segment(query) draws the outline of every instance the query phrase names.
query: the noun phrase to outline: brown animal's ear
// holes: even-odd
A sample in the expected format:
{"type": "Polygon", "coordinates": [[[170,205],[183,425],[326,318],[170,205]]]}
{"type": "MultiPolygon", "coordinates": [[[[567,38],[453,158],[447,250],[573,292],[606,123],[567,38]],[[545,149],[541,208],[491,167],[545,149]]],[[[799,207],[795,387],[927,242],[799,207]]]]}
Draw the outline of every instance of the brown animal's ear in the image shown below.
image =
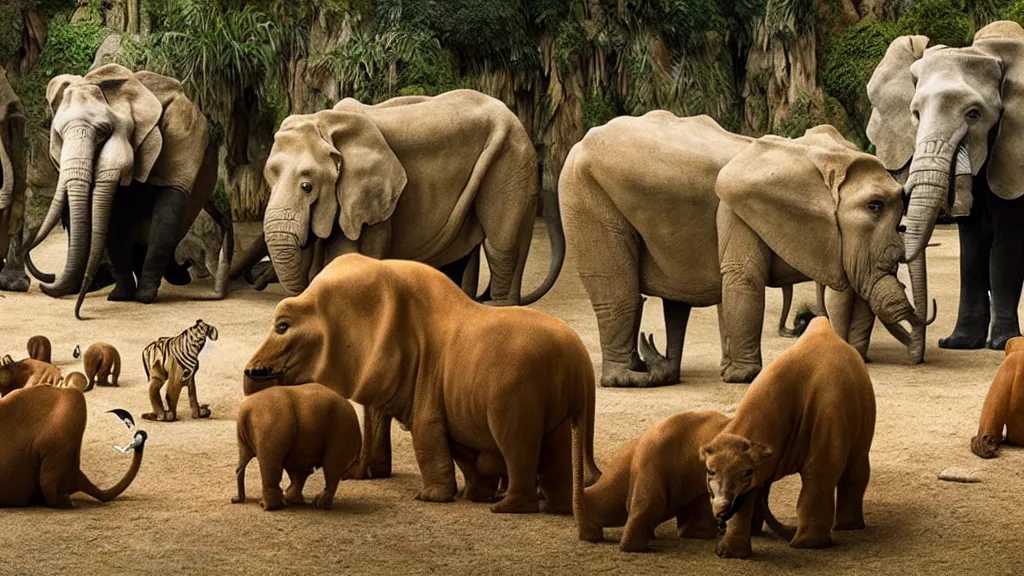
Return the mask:
{"type": "Polygon", "coordinates": [[[865,156],[838,144],[829,144],[832,136],[818,131],[798,140],[767,136],[754,141],[728,163],[719,173],[715,188],[718,197],[763,240],[771,250],[803,274],[838,291],[846,290],[849,282],[842,265],[842,245],[837,216],[839,188],[846,176],[846,169],[856,156],[865,156]],[[801,230],[801,234],[794,234],[792,230],[801,230]],[[805,238],[814,238],[814,242],[807,242],[805,238]]]}
{"type": "Polygon", "coordinates": [[[867,92],[872,106],[872,110],[867,128],[867,136],[876,148],[876,154],[887,170],[894,171],[903,168],[914,154],[916,131],[911,110],[911,101],[915,93],[915,80],[910,69],[911,65],[923,56],[929,42],[927,36],[901,36],[894,40],[877,66],[867,84],[867,92]]]}
{"type": "MultiPolygon", "coordinates": [[[[407,176],[403,166],[375,124],[363,114],[333,111],[318,112],[321,133],[333,144],[340,157],[340,176],[337,184],[338,222],[347,239],[354,241],[360,237],[363,225],[374,225],[390,218],[407,183],[407,176]]],[[[314,233],[320,236],[317,228],[323,229],[325,222],[317,222],[314,214],[314,233]]]]}
{"type": "Polygon", "coordinates": [[[758,443],[752,442],[750,447],[750,451],[755,460],[759,462],[772,456],[774,451],[769,447],[758,443]]]}
{"type": "Polygon", "coordinates": [[[714,449],[709,443],[700,447],[699,452],[700,461],[705,462],[706,459],[714,453],[714,449]]]}
{"type": "Polygon", "coordinates": [[[1024,31],[1018,23],[1002,21],[991,24],[977,32],[973,47],[1000,60],[1003,68],[1003,79],[1001,88],[1002,114],[988,158],[987,181],[993,193],[1005,200],[1014,200],[1024,195],[1024,172],[1021,168],[1019,156],[1024,147],[1024,31]]]}
{"type": "Polygon", "coordinates": [[[1005,355],[1008,356],[1012,353],[1019,351],[1024,350],[1024,337],[1019,336],[1010,339],[1006,342],[1005,349],[1005,355]]]}
{"type": "Polygon", "coordinates": [[[7,366],[14,363],[13,359],[9,354],[3,356],[2,361],[0,361],[0,365],[5,366],[7,366]]]}

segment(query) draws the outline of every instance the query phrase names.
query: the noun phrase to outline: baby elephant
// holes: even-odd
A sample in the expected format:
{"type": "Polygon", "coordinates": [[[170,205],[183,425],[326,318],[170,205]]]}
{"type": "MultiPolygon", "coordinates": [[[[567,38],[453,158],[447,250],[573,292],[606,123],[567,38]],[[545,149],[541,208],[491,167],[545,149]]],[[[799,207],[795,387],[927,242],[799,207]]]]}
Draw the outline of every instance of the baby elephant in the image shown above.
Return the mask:
{"type": "Polygon", "coordinates": [[[98,342],[93,344],[86,350],[83,361],[85,373],[88,380],[90,389],[95,385],[117,387],[121,366],[120,356],[116,348],[109,344],[98,342]]]}
{"type": "Polygon", "coordinates": [[[1007,341],[1005,348],[1005,357],[995,375],[983,405],[977,435],[971,439],[971,451],[981,458],[995,458],[1001,443],[1016,445],[1024,445],[1024,337],[1015,337],[1007,341]],[[1006,437],[1002,435],[1005,427],[1006,437]]]}
{"type": "Polygon", "coordinates": [[[300,504],[304,502],[302,491],[307,478],[317,468],[324,468],[325,488],[313,501],[315,509],[330,510],[338,483],[358,457],[361,449],[361,431],[355,411],[349,401],[320,384],[310,383],[297,386],[269,388],[247,397],[240,406],[237,421],[239,460],[237,471],[238,494],[233,503],[245,503],[245,470],[252,458],[257,457],[263,486],[261,505],[268,511],[282,508],[286,504],[300,504]],[[283,471],[287,471],[291,484],[283,495],[280,486],[283,471]]]}
{"type": "Polygon", "coordinates": [[[36,360],[48,363],[51,363],[51,343],[46,336],[39,335],[35,335],[28,340],[27,347],[27,351],[30,358],[36,360]]]}
{"type": "Polygon", "coordinates": [[[713,411],[679,413],[656,424],[639,438],[628,443],[614,454],[603,475],[594,485],[584,490],[581,509],[577,521],[580,539],[596,542],[603,541],[603,527],[625,526],[620,541],[620,550],[627,552],[642,552],[648,550],[648,542],[657,526],[675,517],[680,537],[710,539],[718,536],[718,528],[709,503],[703,463],[699,460],[699,448],[720,433],[730,419],[713,411]]]}

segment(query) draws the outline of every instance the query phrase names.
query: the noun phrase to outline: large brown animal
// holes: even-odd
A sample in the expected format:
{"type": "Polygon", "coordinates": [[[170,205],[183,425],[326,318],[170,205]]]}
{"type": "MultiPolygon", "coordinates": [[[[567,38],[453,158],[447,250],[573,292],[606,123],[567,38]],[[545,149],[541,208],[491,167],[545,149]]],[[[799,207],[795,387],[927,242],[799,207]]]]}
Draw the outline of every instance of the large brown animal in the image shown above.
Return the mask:
{"type": "Polygon", "coordinates": [[[146,436],[144,431],[135,431],[135,450],[130,468],[122,479],[107,491],[97,488],[80,469],[80,453],[87,417],[86,403],[83,394],[77,389],[39,386],[13,392],[0,401],[0,422],[5,422],[4,441],[0,443],[0,507],[6,507],[44,504],[56,508],[72,507],[71,494],[83,492],[96,499],[105,502],[112,500],[124,492],[135,478],[141,464],[146,436]]]}
{"type": "Polygon", "coordinates": [[[720,523],[727,522],[727,530],[716,551],[720,557],[748,557],[751,552],[751,518],[759,497],[766,499],[772,483],[792,474],[800,474],[802,483],[797,512],[798,526],[793,537],[768,514],[769,525],[799,548],[821,548],[831,544],[831,530],[863,529],[863,499],[870,475],[869,453],[875,426],[875,398],[867,368],[858,352],[835,334],[826,318],[812,319],[806,332],[792,347],[777,358],[752,383],[737,408],[734,418],[717,437],[700,449],[700,457],[705,462],[713,512],[720,523]]]}
{"type": "Polygon", "coordinates": [[[0,397],[17,389],[41,385],[58,386],[62,381],[61,371],[51,364],[29,358],[16,362],[10,361],[9,357],[5,357],[4,361],[0,369],[0,397]]]}
{"type": "Polygon", "coordinates": [[[121,358],[116,348],[109,344],[98,342],[89,346],[84,355],[83,363],[85,372],[90,388],[95,385],[117,387],[121,366],[121,358]]]}
{"type": "Polygon", "coordinates": [[[52,348],[51,343],[47,337],[40,335],[35,335],[28,340],[27,345],[27,350],[29,358],[43,362],[51,363],[51,354],[52,348]]]}
{"type": "Polygon", "coordinates": [[[324,490],[313,499],[314,509],[331,509],[338,483],[358,458],[361,446],[359,422],[351,403],[329,389],[316,383],[303,385],[269,388],[248,396],[240,406],[237,421],[239,460],[236,472],[238,493],[233,503],[245,503],[245,469],[253,457],[257,458],[262,482],[262,507],[268,511],[282,508],[286,504],[304,503],[303,488],[307,479],[317,467],[323,469],[325,484],[324,490]],[[288,473],[290,485],[286,493],[282,493],[280,485],[283,470],[288,473]]]}
{"type": "Polygon", "coordinates": [[[1024,337],[1015,337],[1007,341],[1005,348],[1005,357],[995,375],[984,402],[977,434],[971,441],[971,451],[981,458],[995,458],[1001,443],[1024,446],[1024,337]],[[1005,427],[1006,435],[1002,435],[1005,427]]]}
{"type": "Polygon", "coordinates": [[[730,420],[717,412],[704,411],[674,415],[656,424],[639,438],[629,442],[613,455],[599,481],[583,491],[581,517],[577,518],[580,539],[596,542],[603,540],[603,528],[625,526],[620,541],[620,550],[628,552],[641,552],[648,550],[648,541],[656,527],[667,520],[676,519],[680,537],[709,539],[718,536],[718,529],[708,501],[704,466],[699,457],[699,447],[712,440],[730,420]]]}
{"type": "MultiPolygon", "coordinates": [[[[423,482],[418,500],[448,503],[458,494],[452,454],[476,460],[476,472],[489,478],[507,474],[510,483],[505,497],[491,508],[496,512],[538,512],[538,476],[547,512],[569,512],[572,493],[570,438],[586,443],[587,474],[594,480],[601,474],[593,462],[594,376],[588,352],[579,337],[563,321],[524,307],[487,307],[474,302],[440,272],[424,264],[397,260],[381,261],[351,253],[331,261],[300,295],[283,300],[276,308],[271,332],[246,366],[245,391],[248,395],[269,386],[319,381],[345,397],[394,418],[410,431],[423,482]]],[[[389,448],[376,444],[378,429],[367,420],[362,452],[372,451],[375,461],[390,459],[389,448]]]]}

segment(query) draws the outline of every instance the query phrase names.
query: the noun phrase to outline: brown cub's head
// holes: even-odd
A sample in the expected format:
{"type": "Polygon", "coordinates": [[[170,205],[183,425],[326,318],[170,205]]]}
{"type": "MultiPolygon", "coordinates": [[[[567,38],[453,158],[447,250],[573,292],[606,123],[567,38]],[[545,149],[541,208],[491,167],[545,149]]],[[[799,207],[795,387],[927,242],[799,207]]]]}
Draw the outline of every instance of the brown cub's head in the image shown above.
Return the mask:
{"type": "Polygon", "coordinates": [[[769,447],[756,443],[737,435],[722,433],[700,448],[700,458],[705,463],[707,483],[713,512],[720,525],[729,520],[743,505],[746,494],[756,487],[757,471],[759,465],[773,453],[769,447]]]}
{"type": "Polygon", "coordinates": [[[971,451],[979,457],[988,459],[996,457],[1001,438],[987,434],[982,434],[972,438],[971,443],[971,451]]]}
{"type": "Polygon", "coordinates": [[[244,371],[243,392],[249,395],[271,386],[280,385],[293,385],[314,380],[313,375],[320,363],[324,339],[322,323],[316,314],[314,306],[307,299],[293,297],[281,300],[275,311],[272,329],[263,343],[250,360],[244,371]]]}

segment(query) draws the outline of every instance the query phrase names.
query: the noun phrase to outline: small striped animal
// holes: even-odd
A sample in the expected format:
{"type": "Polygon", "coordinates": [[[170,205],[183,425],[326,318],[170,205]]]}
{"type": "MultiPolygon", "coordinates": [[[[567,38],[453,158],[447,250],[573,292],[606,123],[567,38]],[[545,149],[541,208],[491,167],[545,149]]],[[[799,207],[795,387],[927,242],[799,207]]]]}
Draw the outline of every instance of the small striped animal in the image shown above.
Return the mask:
{"type": "Polygon", "coordinates": [[[216,341],[218,337],[217,329],[199,319],[195,324],[176,336],[172,337],[162,337],[151,343],[143,350],[142,357],[145,371],[150,383],[149,392],[153,412],[143,414],[142,419],[171,422],[177,420],[176,409],[182,387],[187,387],[188,391],[192,418],[207,418],[212,414],[208,405],[200,405],[197,398],[195,377],[199,367],[199,354],[208,339],[216,341]],[[160,389],[167,383],[166,396],[166,409],[160,395],[160,389]]]}

